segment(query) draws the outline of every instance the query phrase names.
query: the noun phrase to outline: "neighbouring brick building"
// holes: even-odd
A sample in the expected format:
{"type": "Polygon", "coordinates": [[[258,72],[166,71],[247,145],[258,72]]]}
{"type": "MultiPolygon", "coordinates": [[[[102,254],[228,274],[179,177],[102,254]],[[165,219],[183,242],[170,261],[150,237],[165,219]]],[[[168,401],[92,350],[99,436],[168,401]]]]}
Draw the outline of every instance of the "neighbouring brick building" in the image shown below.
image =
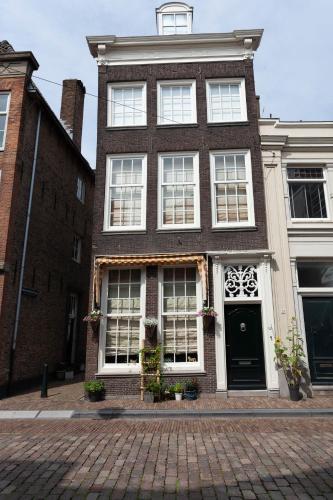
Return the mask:
{"type": "Polygon", "coordinates": [[[98,336],[90,330],[87,341],[87,378],[98,377],[105,381],[108,394],[139,394],[139,350],[145,337],[144,317],[158,318],[158,338],[163,347],[163,365],[166,380],[182,380],[197,376],[202,392],[225,395],[234,390],[255,390],[265,395],[278,392],[278,381],[274,364],[273,315],[270,273],[270,253],[267,249],[264,192],[258,124],[258,103],[256,99],[252,58],[261,41],[262,30],[241,30],[228,33],[192,34],[192,8],[175,1],[156,10],[158,35],[129,37],[91,36],[87,38],[90,51],[98,65],[99,89],[97,161],[93,241],[94,277],[91,293],[92,307],[100,307],[103,314],[98,336]],[[203,305],[213,306],[218,313],[214,330],[203,332],[203,320],[196,315],[203,305]]]}
{"type": "Polygon", "coordinates": [[[84,363],[85,341],[85,328],[81,320],[88,307],[89,274],[91,254],[92,211],[94,188],[94,173],[80,151],[85,87],[77,80],[64,80],[61,121],[57,118],[31,79],[32,72],[38,68],[38,63],[31,52],[15,52],[8,42],[1,42],[0,47],[0,391],[3,396],[9,387],[25,383],[40,376],[42,364],[48,363],[50,371],[54,371],[58,363],[64,362],[78,367],[84,363]]]}

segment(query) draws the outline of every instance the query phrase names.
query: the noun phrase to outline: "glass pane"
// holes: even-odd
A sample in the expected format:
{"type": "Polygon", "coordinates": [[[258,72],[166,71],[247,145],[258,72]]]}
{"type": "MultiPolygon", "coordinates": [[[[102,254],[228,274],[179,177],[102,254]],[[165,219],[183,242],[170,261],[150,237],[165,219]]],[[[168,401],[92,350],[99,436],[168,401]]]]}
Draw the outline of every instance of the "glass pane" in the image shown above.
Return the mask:
{"type": "Polygon", "coordinates": [[[0,92],[0,112],[6,112],[7,110],[7,108],[8,94],[1,94],[0,92]]]}
{"type": "Polygon", "coordinates": [[[327,214],[323,184],[319,183],[289,183],[289,189],[291,213],[291,218],[326,218],[327,214]]]}
{"type": "Polygon", "coordinates": [[[288,168],[287,171],[288,175],[288,179],[315,179],[313,178],[323,179],[323,169],[321,168],[288,168]]]}
{"type": "Polygon", "coordinates": [[[300,287],[333,287],[333,262],[298,262],[297,265],[299,284],[300,287]]]}

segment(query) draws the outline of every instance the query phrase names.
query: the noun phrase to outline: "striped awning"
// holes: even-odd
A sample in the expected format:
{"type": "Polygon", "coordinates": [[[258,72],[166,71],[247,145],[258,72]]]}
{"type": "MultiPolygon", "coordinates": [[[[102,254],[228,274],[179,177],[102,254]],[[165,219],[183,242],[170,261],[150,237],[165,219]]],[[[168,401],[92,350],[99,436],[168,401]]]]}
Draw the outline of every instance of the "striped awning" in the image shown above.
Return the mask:
{"type": "Polygon", "coordinates": [[[101,283],[103,271],[106,268],[114,266],[120,267],[121,266],[127,267],[136,266],[152,266],[156,265],[160,266],[167,265],[179,265],[196,264],[202,282],[203,300],[207,300],[207,262],[204,255],[196,254],[158,254],[154,255],[136,255],[114,256],[100,256],[95,258],[94,275],[94,299],[97,306],[100,306],[100,297],[101,283]]]}

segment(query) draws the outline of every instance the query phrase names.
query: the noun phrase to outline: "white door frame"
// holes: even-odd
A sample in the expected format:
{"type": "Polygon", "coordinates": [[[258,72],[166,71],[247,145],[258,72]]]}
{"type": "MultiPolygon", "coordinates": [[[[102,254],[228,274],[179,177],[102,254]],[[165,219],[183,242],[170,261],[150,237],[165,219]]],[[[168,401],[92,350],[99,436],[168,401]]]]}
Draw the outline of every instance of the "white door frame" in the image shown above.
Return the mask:
{"type": "Polygon", "coordinates": [[[248,253],[245,257],[237,256],[233,258],[229,255],[212,255],[213,261],[214,306],[217,313],[215,333],[216,363],[217,391],[227,392],[226,344],[225,339],[224,305],[227,303],[260,303],[261,305],[263,342],[264,350],[266,381],[267,391],[275,393],[279,391],[278,374],[275,364],[274,339],[274,324],[273,305],[271,281],[271,273],[270,256],[269,254],[258,257],[255,253],[252,258],[248,253]],[[232,299],[225,299],[224,286],[224,269],[226,265],[233,265],[236,264],[252,264],[257,266],[258,280],[259,288],[258,297],[247,297],[240,300],[236,298],[232,299]]]}

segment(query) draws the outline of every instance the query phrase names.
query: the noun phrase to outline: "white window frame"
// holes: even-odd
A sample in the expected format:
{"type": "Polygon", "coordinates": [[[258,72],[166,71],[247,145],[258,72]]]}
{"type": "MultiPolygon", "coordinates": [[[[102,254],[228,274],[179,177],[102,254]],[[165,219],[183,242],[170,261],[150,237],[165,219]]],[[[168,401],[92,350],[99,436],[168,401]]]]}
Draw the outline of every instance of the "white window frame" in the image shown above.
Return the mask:
{"type": "MultiPolygon", "coordinates": [[[[161,355],[162,366],[166,373],[171,372],[191,372],[200,373],[204,372],[204,347],[203,330],[202,317],[196,316],[197,325],[198,355],[198,362],[163,362],[163,351],[161,355]]],[[[181,268],[196,267],[196,283],[197,305],[197,312],[202,308],[202,286],[200,276],[196,265],[171,265],[169,266],[160,266],[158,272],[158,314],[160,329],[160,340],[163,347],[163,282],[163,273],[164,269],[169,268],[174,269],[178,267],[181,268]]],[[[186,313],[179,313],[180,317],[182,314],[186,316],[186,313]]]]}
{"type": "Polygon", "coordinates": [[[108,94],[107,119],[107,127],[124,128],[141,127],[147,125],[147,93],[146,89],[147,85],[145,81],[141,81],[139,82],[116,82],[108,83],[107,96],[108,94]],[[112,122],[113,101],[112,96],[112,89],[116,88],[142,88],[142,95],[143,105],[142,114],[143,116],[142,123],[138,124],[132,124],[114,125],[112,122]]]}
{"type": "Polygon", "coordinates": [[[157,81],[157,125],[176,125],[197,124],[197,117],[196,94],[196,80],[190,79],[192,80],[175,80],[157,81]],[[164,118],[162,114],[162,87],[177,87],[179,86],[186,86],[190,87],[191,103],[191,120],[179,122],[172,119],[164,118]]]}
{"type": "Polygon", "coordinates": [[[82,249],[82,239],[76,234],[74,234],[73,240],[72,259],[73,261],[77,263],[81,263],[82,249]],[[77,250],[74,252],[76,245],[77,243],[77,250]]]}
{"type": "Polygon", "coordinates": [[[81,176],[78,176],[77,179],[77,191],[76,196],[77,194],[77,198],[83,205],[85,202],[86,186],[85,182],[81,176]]]}
{"type": "MultiPolygon", "coordinates": [[[[106,268],[102,278],[101,299],[101,309],[103,316],[101,322],[99,340],[99,350],[98,373],[101,374],[106,374],[110,373],[115,374],[139,374],[141,369],[141,364],[139,359],[139,363],[121,363],[117,364],[113,363],[105,363],[105,346],[107,322],[108,315],[107,313],[108,281],[109,271],[123,269],[141,269],[140,300],[140,317],[139,348],[145,336],[145,330],[143,320],[145,316],[146,302],[146,268],[139,266],[130,267],[110,267],[106,268]]],[[[133,315],[134,318],[139,315],[133,315]]]]}
{"type": "Polygon", "coordinates": [[[246,98],[245,79],[243,78],[227,79],[229,78],[224,79],[218,78],[220,79],[210,79],[206,80],[206,93],[207,115],[207,123],[237,123],[247,121],[247,103],[246,98]],[[232,84],[238,84],[240,88],[240,98],[241,118],[238,120],[213,120],[211,116],[210,95],[210,84],[232,84]]]}
{"type": "Polygon", "coordinates": [[[175,152],[171,153],[159,153],[158,156],[158,229],[167,231],[169,230],[200,229],[200,196],[199,173],[199,152],[175,152]],[[177,156],[186,157],[184,156],[193,157],[193,168],[194,182],[189,184],[194,184],[194,224],[163,224],[163,218],[162,187],[162,182],[163,178],[162,171],[162,164],[163,166],[162,158],[169,157],[175,157],[177,156]]]}
{"type": "Polygon", "coordinates": [[[1,115],[5,115],[6,117],[4,131],[3,142],[4,143],[0,144],[0,151],[4,151],[6,142],[7,131],[8,125],[8,120],[10,103],[11,93],[9,92],[0,92],[1,95],[7,95],[7,106],[5,112],[0,112],[1,115]]]}
{"type": "Polygon", "coordinates": [[[129,232],[142,231],[146,229],[146,209],[147,187],[147,154],[138,153],[138,154],[107,155],[106,160],[106,173],[105,192],[104,215],[104,219],[103,232],[129,232]],[[129,226],[109,226],[110,210],[110,204],[111,200],[110,197],[112,160],[116,160],[133,159],[133,158],[142,159],[142,195],[141,218],[141,225],[129,226]]]}
{"type": "Polygon", "coordinates": [[[293,223],[307,223],[326,222],[331,220],[329,199],[328,195],[327,168],[324,164],[309,163],[305,163],[299,162],[298,164],[288,163],[284,168],[286,191],[288,199],[288,210],[289,220],[293,223]],[[321,183],[323,187],[325,201],[326,213],[327,214],[326,218],[304,218],[292,217],[291,202],[289,186],[289,183],[321,183]],[[288,179],[288,169],[290,168],[303,168],[301,169],[321,168],[323,173],[323,179],[288,179]]]}
{"type": "Polygon", "coordinates": [[[250,150],[222,150],[218,151],[210,151],[210,166],[211,188],[212,225],[213,228],[228,228],[255,227],[254,201],[253,192],[252,169],[251,154],[250,150]],[[236,221],[219,223],[217,221],[217,212],[215,190],[215,184],[219,184],[217,183],[224,184],[230,183],[231,184],[246,184],[248,215],[248,221],[234,222],[236,221]],[[245,165],[246,179],[241,181],[215,181],[215,157],[221,155],[245,155],[245,165]]]}
{"type": "MultiPolygon", "coordinates": [[[[161,13],[159,19],[159,34],[166,36],[174,35],[178,35],[178,36],[192,33],[192,13],[189,11],[184,11],[178,10],[180,11],[166,11],[161,13]],[[163,16],[167,16],[165,15],[174,15],[172,16],[181,15],[186,15],[187,19],[186,23],[187,31],[186,33],[164,33],[164,29],[163,16]]],[[[175,30],[176,31],[177,26],[174,17],[174,25],[172,26],[175,30]]]]}

